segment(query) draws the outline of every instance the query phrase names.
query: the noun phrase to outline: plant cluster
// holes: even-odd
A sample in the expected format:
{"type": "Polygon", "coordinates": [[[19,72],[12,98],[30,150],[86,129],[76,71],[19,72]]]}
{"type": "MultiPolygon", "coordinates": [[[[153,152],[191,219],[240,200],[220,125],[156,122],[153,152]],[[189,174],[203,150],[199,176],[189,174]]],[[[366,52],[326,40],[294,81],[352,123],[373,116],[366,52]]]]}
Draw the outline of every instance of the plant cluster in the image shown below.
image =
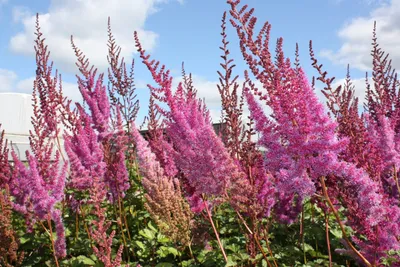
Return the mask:
{"type": "Polygon", "coordinates": [[[133,60],[129,71],[112,34],[110,19],[108,23],[108,89],[104,84],[104,74],[98,72],[70,37],[80,75],[76,78],[83,102],[74,104],[63,95],[61,75],[55,71],[37,19],[35,48],[37,69],[33,92],[34,113],[30,138],[31,153],[26,152],[27,163],[22,162],[13,151],[9,151],[3,130],[0,139],[0,266],[321,266],[400,266],[400,98],[399,81],[388,57],[378,45],[375,27],[373,32],[372,61],[373,88],[367,81],[364,112],[360,112],[349,72],[343,87],[332,88],[334,78],[330,78],[316,59],[310,42],[310,56],[326,98],[328,114],[316,95],[315,78],[310,82],[300,65],[297,45],[294,64],[283,54],[283,38],[277,40],[274,58],[270,48],[271,25],[267,22],[255,33],[257,19],[246,5],[240,7],[240,0],[228,0],[229,12],[222,16],[222,60],[217,89],[222,102],[221,131],[215,132],[206,103],[199,99],[191,75],[182,67],[183,81],[174,89],[172,75],[165,65],[151,58],[142,47],[138,33],[134,33],[134,41],[141,60],[152,75],[154,85],[148,85],[150,96],[146,133],[140,132],[135,123],[139,107],[135,90],[133,60]],[[237,32],[241,52],[248,68],[243,74],[243,83],[234,75],[235,65],[230,56],[226,31],[228,14],[230,24],[237,32]],[[246,105],[251,113],[247,118],[242,114],[246,105]]]}

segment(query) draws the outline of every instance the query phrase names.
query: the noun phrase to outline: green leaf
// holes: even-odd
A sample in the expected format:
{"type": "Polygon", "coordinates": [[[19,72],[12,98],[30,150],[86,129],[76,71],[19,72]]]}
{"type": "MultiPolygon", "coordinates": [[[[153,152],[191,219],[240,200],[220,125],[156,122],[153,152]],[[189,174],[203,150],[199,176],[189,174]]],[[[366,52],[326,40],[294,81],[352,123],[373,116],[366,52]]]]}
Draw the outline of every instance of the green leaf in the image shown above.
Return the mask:
{"type": "Polygon", "coordinates": [[[339,229],[330,229],[330,233],[336,237],[337,238],[341,239],[342,237],[342,231],[339,229]]]}
{"type": "Polygon", "coordinates": [[[154,232],[158,232],[158,230],[152,225],[151,221],[148,223],[148,227],[154,232]]]}
{"type": "Polygon", "coordinates": [[[173,256],[177,256],[179,253],[177,249],[173,247],[168,247],[168,249],[167,249],[169,253],[175,255],[173,256]]]}
{"type": "Polygon", "coordinates": [[[237,262],[234,261],[231,256],[228,256],[227,258],[228,260],[225,266],[226,267],[237,266],[237,262]]]}
{"type": "Polygon", "coordinates": [[[158,235],[157,240],[159,243],[166,243],[170,241],[168,237],[162,235],[158,235]]]}
{"type": "Polygon", "coordinates": [[[153,240],[155,237],[154,232],[153,232],[146,228],[146,229],[139,231],[139,234],[146,238],[150,240],[153,240]]]}
{"type": "Polygon", "coordinates": [[[314,251],[314,248],[310,245],[306,243],[303,244],[304,248],[304,252],[314,251]]]}
{"type": "Polygon", "coordinates": [[[166,262],[163,262],[159,263],[155,266],[158,267],[171,267],[175,266],[171,263],[166,262]]]}
{"type": "Polygon", "coordinates": [[[135,240],[135,244],[141,249],[144,251],[146,250],[146,247],[145,246],[141,241],[135,240]]]}
{"type": "Polygon", "coordinates": [[[76,258],[80,261],[79,262],[84,264],[87,265],[94,266],[92,265],[96,264],[93,260],[83,255],[80,255],[76,258]]]}

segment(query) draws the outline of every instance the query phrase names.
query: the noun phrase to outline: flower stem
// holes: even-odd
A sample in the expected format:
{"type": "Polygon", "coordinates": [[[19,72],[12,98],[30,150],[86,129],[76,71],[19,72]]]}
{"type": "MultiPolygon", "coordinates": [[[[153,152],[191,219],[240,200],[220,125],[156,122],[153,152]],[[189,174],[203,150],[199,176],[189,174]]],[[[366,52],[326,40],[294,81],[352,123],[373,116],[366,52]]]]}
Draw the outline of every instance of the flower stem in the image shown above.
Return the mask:
{"type": "Polygon", "coordinates": [[[324,196],[336,219],[341,229],[343,237],[348,245],[351,249],[368,267],[372,267],[371,263],[356,249],[350,241],[346,233],[342,222],[340,219],[339,215],[329,197],[325,183],[325,177],[321,177],[320,179],[324,196]]]}
{"type": "MultiPolygon", "coordinates": [[[[211,214],[208,207],[207,203],[205,203],[205,207],[208,217],[209,220],[212,226],[217,239],[219,245],[224,258],[227,264],[228,260],[226,254],[220,239],[219,236],[219,235],[216,229],[213,221],[212,218],[211,214]]],[[[203,197],[203,201],[206,202],[204,196],[203,197]]]]}
{"type": "Polygon", "coordinates": [[[53,253],[55,261],[57,267],[59,267],[59,265],[58,260],[56,255],[55,246],[53,238],[53,233],[51,223],[50,215],[48,215],[47,221],[49,229],[49,233],[52,246],[53,253]]]}

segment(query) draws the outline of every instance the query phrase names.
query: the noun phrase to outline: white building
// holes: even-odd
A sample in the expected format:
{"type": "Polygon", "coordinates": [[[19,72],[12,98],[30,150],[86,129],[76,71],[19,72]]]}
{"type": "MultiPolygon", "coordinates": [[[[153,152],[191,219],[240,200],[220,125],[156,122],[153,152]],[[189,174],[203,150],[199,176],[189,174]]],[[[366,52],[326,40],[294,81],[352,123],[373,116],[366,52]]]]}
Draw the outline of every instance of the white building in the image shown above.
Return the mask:
{"type": "MultiPolygon", "coordinates": [[[[13,149],[22,161],[26,161],[25,153],[26,149],[30,151],[29,140],[29,130],[32,130],[31,119],[33,115],[32,98],[31,94],[15,93],[0,93],[0,118],[1,130],[5,130],[5,138],[8,139],[8,143],[10,150],[13,149]]],[[[11,155],[8,160],[12,160],[11,155]]]]}
{"type": "MultiPolygon", "coordinates": [[[[0,129],[5,131],[5,137],[8,141],[8,147],[15,152],[21,161],[26,161],[26,150],[30,151],[29,136],[29,131],[33,129],[31,122],[31,117],[33,116],[32,95],[20,93],[0,93],[0,121],[1,127],[0,129]]],[[[63,140],[61,135],[60,140],[61,146],[63,146],[63,140]]],[[[12,162],[11,152],[8,159],[12,162]]]]}

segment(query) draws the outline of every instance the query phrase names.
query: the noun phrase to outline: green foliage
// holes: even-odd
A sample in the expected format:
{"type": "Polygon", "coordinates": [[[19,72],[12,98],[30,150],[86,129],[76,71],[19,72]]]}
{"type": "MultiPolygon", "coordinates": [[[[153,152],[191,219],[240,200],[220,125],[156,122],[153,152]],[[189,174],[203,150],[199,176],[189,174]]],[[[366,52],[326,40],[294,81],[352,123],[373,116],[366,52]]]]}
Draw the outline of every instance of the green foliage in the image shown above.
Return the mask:
{"type": "MultiPolygon", "coordinates": [[[[191,247],[181,248],[175,244],[166,236],[161,233],[144,207],[144,193],[140,182],[140,178],[135,170],[130,169],[131,188],[123,202],[124,212],[128,227],[123,224],[122,230],[128,246],[123,250],[123,262],[135,267],[139,262],[143,267],[184,266],[269,266],[261,252],[256,246],[254,255],[249,255],[248,244],[249,236],[243,224],[239,219],[235,211],[227,204],[223,204],[212,209],[213,219],[228,257],[228,263],[225,262],[208,219],[204,216],[196,216],[191,247]]],[[[326,241],[325,224],[325,215],[322,209],[308,202],[304,206],[304,218],[291,225],[272,224],[266,219],[260,220],[257,227],[268,230],[269,247],[263,237],[260,242],[270,264],[275,260],[279,266],[329,266],[329,260],[326,241]],[[299,236],[301,221],[303,225],[303,236],[299,236]]],[[[59,262],[61,266],[104,266],[93,254],[91,241],[87,233],[91,220],[95,219],[90,212],[90,205],[85,204],[81,207],[79,215],[65,206],[63,216],[66,229],[66,236],[68,251],[68,256],[59,262]]],[[[23,217],[14,213],[13,224],[19,237],[20,243],[19,249],[25,251],[23,266],[55,266],[48,234],[39,223],[34,224],[33,232],[27,233],[23,217]]],[[[329,215],[329,232],[333,266],[347,266],[346,263],[352,261],[349,257],[337,254],[334,250],[345,248],[342,244],[342,233],[333,216],[329,215]]],[[[116,230],[116,234],[113,241],[113,258],[119,246],[124,243],[121,228],[117,223],[119,214],[118,207],[105,203],[107,219],[113,223],[108,231],[116,230]]],[[[393,261],[393,255],[400,253],[391,251],[381,264],[389,267],[393,261]]],[[[78,198],[83,199],[88,196],[81,194],[78,198]]],[[[352,229],[346,228],[350,235],[352,229]]],[[[247,224],[251,225],[250,221],[246,219],[247,224]]]]}

